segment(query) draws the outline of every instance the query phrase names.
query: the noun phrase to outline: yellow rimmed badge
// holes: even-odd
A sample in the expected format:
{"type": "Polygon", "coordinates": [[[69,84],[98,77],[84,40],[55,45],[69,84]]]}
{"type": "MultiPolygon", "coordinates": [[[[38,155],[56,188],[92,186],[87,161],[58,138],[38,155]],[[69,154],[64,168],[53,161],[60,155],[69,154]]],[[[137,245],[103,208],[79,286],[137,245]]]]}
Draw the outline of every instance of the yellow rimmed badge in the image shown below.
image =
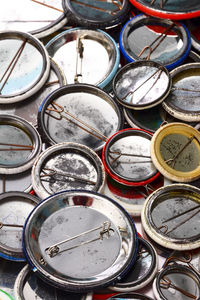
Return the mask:
{"type": "Polygon", "coordinates": [[[151,141],[151,157],[153,162],[160,173],[171,180],[178,182],[190,182],[200,178],[200,134],[198,130],[189,125],[182,123],[171,123],[162,127],[155,132],[151,141]]]}

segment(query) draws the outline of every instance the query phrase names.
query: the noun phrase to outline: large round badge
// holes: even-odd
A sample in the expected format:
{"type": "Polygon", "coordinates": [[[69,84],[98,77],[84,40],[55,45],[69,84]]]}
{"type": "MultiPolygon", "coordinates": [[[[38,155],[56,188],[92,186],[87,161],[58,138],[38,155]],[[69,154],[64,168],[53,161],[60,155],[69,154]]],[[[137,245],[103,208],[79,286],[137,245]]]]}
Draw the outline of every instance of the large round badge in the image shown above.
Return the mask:
{"type": "Polygon", "coordinates": [[[135,260],[137,251],[137,235],[133,221],[124,209],[111,199],[99,194],[87,191],[75,191],[65,191],[54,195],[41,202],[32,212],[29,216],[26,222],[23,241],[25,254],[34,271],[47,282],[55,286],[68,291],[79,292],[87,291],[109,285],[123,277],[127,272],[135,260]]]}

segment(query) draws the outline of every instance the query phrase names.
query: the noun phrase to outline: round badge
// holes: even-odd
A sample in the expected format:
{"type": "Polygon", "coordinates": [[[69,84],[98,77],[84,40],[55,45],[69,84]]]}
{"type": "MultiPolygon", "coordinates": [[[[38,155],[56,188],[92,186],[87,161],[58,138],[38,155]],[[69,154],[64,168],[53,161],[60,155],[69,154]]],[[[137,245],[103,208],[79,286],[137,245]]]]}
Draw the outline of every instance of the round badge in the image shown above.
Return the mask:
{"type": "Polygon", "coordinates": [[[38,299],[59,300],[92,300],[92,296],[89,294],[69,293],[62,291],[47,284],[38,277],[35,274],[27,264],[21,271],[17,277],[15,283],[14,290],[15,296],[15,300],[33,300],[38,299]]]}
{"type": "Polygon", "coordinates": [[[115,296],[110,297],[112,298],[108,298],[108,300],[132,300],[130,299],[137,300],[153,300],[153,299],[145,295],[136,293],[122,293],[118,294],[115,296]]]}
{"type": "Polygon", "coordinates": [[[7,114],[16,115],[22,118],[23,118],[34,126],[36,127],[37,125],[37,116],[39,108],[42,102],[51,92],[60,87],[64,85],[66,85],[66,79],[64,74],[60,67],[59,67],[57,63],[56,63],[50,58],[51,67],[50,69],[50,73],[49,77],[47,81],[44,85],[37,93],[30,97],[25,101],[21,101],[17,103],[0,104],[0,113],[3,114],[7,114]]]}
{"type": "Polygon", "coordinates": [[[105,173],[103,165],[97,154],[89,148],[83,145],[75,143],[62,143],[54,145],[42,152],[33,166],[32,171],[32,175],[33,189],[41,199],[43,199],[51,195],[64,190],[81,189],[89,190],[97,192],[102,192],[105,184],[105,173]]]}
{"type": "Polygon", "coordinates": [[[79,83],[84,83],[96,85],[104,89],[112,80],[119,66],[120,55],[119,50],[117,45],[110,35],[100,30],[92,30],[80,28],[73,28],[61,33],[48,42],[46,48],[49,54],[62,68],[67,79],[68,84],[79,83]]]}
{"type": "Polygon", "coordinates": [[[189,4],[187,0],[186,0],[164,1],[166,0],[130,0],[131,3],[137,8],[145,13],[159,18],[163,18],[177,20],[187,19],[194,18],[200,16],[200,4],[198,0],[192,0],[189,4]]]}
{"type": "Polygon", "coordinates": [[[156,277],[153,284],[153,290],[156,300],[166,299],[166,300],[174,298],[175,299],[200,299],[200,278],[197,273],[190,268],[186,266],[176,264],[174,265],[168,266],[159,272],[156,277]]]}
{"type": "Polygon", "coordinates": [[[165,110],[170,114],[176,118],[188,122],[200,122],[200,110],[199,106],[200,96],[200,91],[199,87],[200,79],[200,63],[191,63],[182,65],[171,71],[172,83],[172,87],[170,93],[163,103],[162,103],[165,110]]]}
{"type": "Polygon", "coordinates": [[[1,61],[0,80],[0,103],[5,104],[18,102],[26,99],[37,92],[45,83],[49,75],[50,69],[50,62],[48,54],[45,48],[41,42],[30,34],[22,32],[14,31],[2,31],[0,34],[1,61]]]}
{"type": "Polygon", "coordinates": [[[108,288],[114,291],[119,292],[128,292],[135,291],[144,287],[153,280],[157,272],[157,270],[158,258],[155,250],[151,245],[150,243],[139,237],[138,239],[139,243],[139,248],[136,260],[133,266],[126,276],[124,277],[118,282],[113,286],[108,288]]]}
{"type": "Polygon", "coordinates": [[[192,19],[189,19],[185,21],[185,23],[190,33],[191,39],[191,43],[194,49],[198,51],[199,53],[200,49],[200,38],[199,31],[200,27],[199,24],[200,18],[196,18],[192,19]]]}
{"type": "Polygon", "coordinates": [[[27,1],[25,0],[20,0],[19,2],[8,0],[2,7],[0,13],[0,30],[14,30],[25,31],[30,33],[38,38],[42,38],[53,33],[62,27],[67,23],[67,19],[64,14],[61,1],[59,0],[51,0],[50,2],[45,0],[38,1],[38,0],[27,1]]]}
{"type": "Polygon", "coordinates": [[[107,173],[116,181],[125,185],[132,186],[140,186],[145,185],[151,182],[157,178],[160,173],[156,169],[152,162],[150,154],[150,146],[152,135],[151,133],[141,129],[130,128],[130,129],[121,130],[113,135],[106,143],[103,150],[102,157],[103,163],[107,173]]]}
{"type": "Polygon", "coordinates": [[[35,128],[29,123],[23,119],[15,116],[7,115],[0,115],[0,174],[12,174],[21,173],[31,168],[35,160],[39,154],[41,150],[41,140],[39,135],[35,128]]]}
{"type": "Polygon", "coordinates": [[[166,177],[173,181],[182,182],[190,182],[199,178],[200,176],[200,133],[193,127],[183,123],[170,123],[162,127],[155,132],[151,141],[151,154],[152,160],[157,169],[166,177]]]}
{"type": "Polygon", "coordinates": [[[31,169],[28,169],[27,171],[17,174],[17,177],[16,174],[1,174],[0,177],[0,193],[8,192],[13,191],[29,192],[32,190],[32,186],[31,169]]]}
{"type": "Polygon", "coordinates": [[[140,60],[152,60],[162,64],[169,70],[173,69],[179,65],[185,60],[189,53],[191,46],[190,36],[187,29],[183,24],[153,17],[140,14],[132,19],[126,23],[121,32],[120,37],[120,48],[125,58],[130,62],[140,60]]]}
{"type": "Polygon", "coordinates": [[[141,216],[142,225],[147,234],[158,244],[167,248],[177,250],[184,250],[197,249],[200,245],[200,233],[199,228],[197,225],[199,221],[200,205],[200,189],[187,184],[173,184],[159,188],[149,196],[144,204],[141,216]]]}
{"type": "Polygon", "coordinates": [[[26,222],[23,239],[24,249],[27,259],[37,274],[50,284],[62,289],[69,291],[74,291],[84,292],[109,285],[123,277],[127,272],[135,260],[137,251],[137,235],[133,221],[125,210],[115,202],[103,195],[87,191],[78,191],[74,190],[61,192],[54,195],[41,202],[32,212],[26,222]]]}
{"type": "Polygon", "coordinates": [[[130,11],[131,6],[128,0],[104,1],[83,0],[79,1],[75,0],[63,0],[62,2],[65,13],[71,24],[76,25],[80,25],[87,28],[105,28],[114,27],[120,24],[128,18],[130,11]]]}
{"type": "Polygon", "coordinates": [[[39,199],[29,194],[22,192],[8,192],[0,194],[0,257],[10,260],[19,261],[23,261],[25,260],[22,248],[22,231],[25,221],[29,214],[39,201],[39,199]]]}
{"type": "Polygon", "coordinates": [[[38,128],[44,141],[51,145],[63,142],[76,142],[85,145],[94,150],[98,151],[102,149],[106,140],[123,126],[122,121],[122,113],[115,101],[109,95],[99,88],[91,85],[81,84],[74,84],[72,85],[68,85],[58,89],[50,94],[43,102],[39,110],[38,119],[38,128]]]}
{"type": "Polygon", "coordinates": [[[145,109],[150,108],[159,104],[166,98],[170,91],[171,87],[171,78],[166,68],[160,64],[156,62],[152,61],[139,61],[127,64],[118,71],[113,81],[113,92],[120,104],[131,109],[137,110],[141,110],[145,109]]]}

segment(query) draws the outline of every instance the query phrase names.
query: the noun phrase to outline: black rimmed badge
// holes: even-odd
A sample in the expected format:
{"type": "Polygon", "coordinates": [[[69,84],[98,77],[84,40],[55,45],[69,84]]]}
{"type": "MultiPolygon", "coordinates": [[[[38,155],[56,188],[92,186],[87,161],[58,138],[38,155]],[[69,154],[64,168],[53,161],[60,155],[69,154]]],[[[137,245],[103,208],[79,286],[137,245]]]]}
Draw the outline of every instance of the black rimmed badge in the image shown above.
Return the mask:
{"type": "Polygon", "coordinates": [[[171,78],[166,68],[162,65],[156,62],[152,61],[137,61],[126,65],[118,71],[113,81],[113,91],[116,97],[120,104],[131,109],[140,110],[150,108],[159,104],[166,98],[170,91],[171,87],[171,78]]]}
{"type": "Polygon", "coordinates": [[[41,140],[39,134],[35,128],[29,123],[23,119],[15,116],[7,115],[0,115],[0,174],[12,174],[21,173],[31,168],[35,160],[41,151],[41,140]]]}
{"type": "Polygon", "coordinates": [[[25,261],[25,260],[22,248],[22,232],[25,221],[29,214],[39,201],[39,199],[33,195],[22,192],[8,192],[0,194],[0,257],[10,260],[17,261],[25,261]]]}
{"type": "Polygon", "coordinates": [[[119,107],[109,95],[99,88],[91,85],[81,84],[74,84],[62,87],[51,93],[43,102],[40,107],[38,117],[38,128],[44,141],[51,145],[62,142],[76,142],[87,146],[96,151],[98,151],[102,149],[107,139],[118,130],[122,128],[122,113],[119,107]]]}
{"type": "Polygon", "coordinates": [[[91,149],[83,145],[76,143],[61,143],[50,147],[43,151],[33,166],[32,171],[32,177],[33,189],[40,198],[43,199],[51,195],[64,190],[83,189],[98,192],[102,192],[105,184],[105,173],[103,165],[98,155],[91,149]]]}
{"type": "Polygon", "coordinates": [[[126,276],[124,277],[118,282],[113,286],[108,288],[110,289],[117,292],[130,292],[138,290],[144,287],[153,280],[157,272],[158,258],[155,250],[150,243],[142,238],[138,237],[139,244],[137,257],[135,263],[126,276]]]}
{"type": "Polygon", "coordinates": [[[151,143],[151,154],[152,160],[157,169],[161,172],[161,174],[171,180],[178,182],[190,182],[195,180],[200,177],[200,134],[198,130],[189,125],[182,123],[175,122],[177,123],[171,123],[163,126],[155,132],[152,138],[151,143]]]}
{"type": "Polygon", "coordinates": [[[172,83],[172,87],[169,95],[162,104],[165,110],[170,114],[178,119],[188,122],[200,122],[200,110],[199,106],[200,96],[200,90],[199,86],[200,82],[200,63],[195,63],[191,63],[182,65],[171,71],[172,83]]]}
{"type": "Polygon", "coordinates": [[[200,205],[200,189],[187,184],[172,184],[161,188],[160,188],[154,192],[149,196],[144,204],[141,216],[142,224],[147,234],[157,243],[165,248],[177,250],[188,250],[200,248],[200,233],[198,223],[199,223],[200,205]]]}
{"type": "Polygon", "coordinates": [[[0,14],[0,30],[14,30],[25,31],[30,33],[38,38],[42,38],[53,33],[62,27],[67,23],[67,19],[64,14],[61,1],[55,0],[48,1],[46,0],[32,0],[30,1],[22,0],[19,2],[8,0],[2,8],[0,14]]]}
{"type": "Polygon", "coordinates": [[[194,18],[200,16],[200,4],[198,0],[193,0],[189,2],[186,0],[167,0],[169,1],[163,0],[130,0],[131,3],[137,8],[147,14],[150,15],[160,18],[170,19],[177,20],[187,19],[194,18]]]}
{"type": "Polygon", "coordinates": [[[132,19],[126,23],[121,32],[119,41],[121,50],[125,58],[130,62],[140,60],[152,60],[158,62],[162,64],[169,70],[173,69],[182,63],[188,55],[190,50],[191,46],[190,36],[186,28],[183,24],[162,19],[144,15],[140,14],[132,19]]]}
{"type": "Polygon", "coordinates": [[[92,84],[100,87],[101,88],[105,88],[112,84],[111,82],[118,69],[120,60],[120,55],[118,47],[116,43],[109,34],[100,30],[91,30],[83,28],[74,28],[65,31],[59,34],[49,41],[46,47],[49,54],[62,68],[67,79],[68,84],[79,83],[83,83],[92,84]]]}
{"type": "Polygon", "coordinates": [[[107,173],[116,181],[125,185],[132,186],[140,186],[145,185],[151,182],[157,178],[160,174],[157,170],[152,162],[150,154],[150,146],[152,135],[150,132],[140,129],[129,128],[129,129],[121,130],[109,138],[105,145],[103,150],[102,157],[103,163],[107,173]]]}
{"type": "Polygon", "coordinates": [[[31,269],[29,265],[26,265],[17,276],[14,287],[15,300],[28,300],[37,299],[60,300],[92,300],[92,295],[90,294],[78,294],[80,293],[74,294],[65,292],[53,287],[49,285],[43,281],[38,277],[36,275],[31,269]]]}
{"type": "Polygon", "coordinates": [[[131,7],[128,0],[113,0],[109,1],[95,0],[96,1],[90,0],[63,0],[62,2],[65,13],[71,24],[75,25],[79,25],[88,28],[105,28],[114,27],[122,23],[127,19],[128,19],[131,7]]]}
{"type": "Polygon", "coordinates": [[[148,296],[142,294],[136,293],[121,293],[119,294],[115,295],[117,296],[113,296],[110,298],[107,299],[109,300],[154,300],[148,296]]]}
{"type": "Polygon", "coordinates": [[[48,78],[46,82],[42,88],[32,96],[30,97],[25,101],[21,101],[16,103],[0,104],[0,113],[3,114],[9,114],[18,116],[25,119],[26,121],[30,122],[33,126],[37,127],[37,118],[38,110],[42,102],[51,92],[60,87],[64,85],[66,85],[66,80],[65,76],[63,72],[56,62],[52,59],[50,57],[50,73],[48,78]]]}
{"type": "Polygon", "coordinates": [[[84,292],[109,285],[123,277],[132,265],[136,257],[138,240],[134,224],[127,212],[119,205],[111,199],[107,197],[97,193],[86,191],[65,191],[54,195],[41,202],[32,212],[26,222],[23,238],[24,251],[28,260],[35,272],[47,282],[52,285],[65,290],[73,292],[84,292]]]}
{"type": "Polygon", "coordinates": [[[49,75],[50,69],[50,62],[48,54],[42,43],[32,35],[27,33],[16,31],[2,31],[0,34],[1,60],[0,62],[1,66],[0,75],[0,103],[5,104],[18,102],[26,99],[37,92],[45,83],[49,75]]]}

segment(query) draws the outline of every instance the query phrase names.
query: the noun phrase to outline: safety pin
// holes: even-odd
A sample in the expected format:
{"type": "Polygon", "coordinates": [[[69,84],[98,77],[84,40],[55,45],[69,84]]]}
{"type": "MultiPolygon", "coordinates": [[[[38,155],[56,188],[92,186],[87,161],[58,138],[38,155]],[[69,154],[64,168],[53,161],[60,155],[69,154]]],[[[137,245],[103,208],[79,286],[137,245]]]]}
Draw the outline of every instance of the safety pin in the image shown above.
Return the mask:
{"type": "MultiPolygon", "coordinates": [[[[44,172],[44,174],[40,174],[40,178],[49,177],[56,175],[59,175],[65,177],[71,178],[81,182],[82,182],[86,183],[85,182],[89,184],[94,185],[96,184],[96,182],[91,180],[79,177],[78,176],[67,173],[57,172],[56,170],[48,168],[44,168],[42,171],[44,172]],[[50,173],[45,173],[46,171],[50,171],[50,173]]],[[[58,180],[61,181],[65,181],[63,180],[58,180]]],[[[42,179],[41,179],[42,181],[44,180],[42,179]]]]}
{"type": "Polygon", "coordinates": [[[23,225],[13,224],[5,224],[1,222],[0,223],[0,229],[2,229],[4,227],[10,227],[23,228],[23,225]]]}
{"type": "Polygon", "coordinates": [[[25,47],[27,40],[28,39],[25,39],[15,54],[8,66],[1,78],[0,80],[0,84],[6,75],[7,73],[7,76],[4,81],[4,82],[0,88],[0,95],[2,91],[7,82],[15,67],[25,47]],[[10,68],[10,72],[9,70],[10,68]]]}
{"type": "Polygon", "coordinates": [[[174,216],[162,222],[163,223],[165,223],[179,217],[180,216],[181,216],[198,208],[200,208],[200,205],[198,205],[194,207],[189,209],[188,210],[174,216]]]}
{"type": "Polygon", "coordinates": [[[173,288],[174,289],[180,292],[184,295],[188,297],[193,299],[197,299],[196,296],[177,286],[172,283],[170,279],[166,276],[163,276],[162,280],[160,282],[160,286],[165,289],[173,288]]]}
{"type": "Polygon", "coordinates": [[[26,151],[30,150],[29,151],[34,149],[34,147],[29,145],[12,144],[6,143],[0,143],[0,146],[7,146],[16,147],[20,147],[18,148],[0,148],[0,151],[26,151]]]}
{"type": "MultiPolygon", "coordinates": [[[[154,86],[158,81],[159,80],[161,75],[163,71],[163,69],[162,71],[163,67],[159,67],[158,70],[157,70],[149,77],[134,90],[132,91],[130,91],[120,100],[124,101],[127,97],[128,96],[133,94],[139,89],[154,76],[159,72],[161,72],[158,75],[158,76],[152,85],[142,98],[138,101],[138,103],[143,99],[154,86]]],[[[131,99],[130,103],[131,103],[134,101],[131,99]]]]}
{"type": "Polygon", "coordinates": [[[172,87],[171,90],[172,91],[176,90],[181,91],[189,92],[200,93],[200,90],[195,90],[186,88],[172,87]]]}
{"type": "Polygon", "coordinates": [[[74,83],[79,83],[79,77],[83,78],[82,77],[82,70],[83,56],[84,48],[82,40],[83,37],[78,37],[76,47],[77,56],[76,57],[76,72],[74,78],[74,83]],[[80,67],[78,63],[79,61],[79,56],[80,58],[80,67]],[[78,65],[80,69],[79,73],[78,71],[78,65]]]}
{"type": "Polygon", "coordinates": [[[105,142],[107,141],[107,137],[97,130],[83,121],[73,115],[67,111],[60,105],[57,103],[53,101],[51,104],[53,108],[52,108],[48,106],[46,109],[45,113],[57,120],[61,120],[63,118],[77,126],[83,130],[94,136],[99,139],[105,142]],[[71,119],[70,119],[65,116],[61,114],[64,113],[82,124],[88,128],[92,130],[92,131],[89,130],[85,128],[71,119]],[[53,112],[57,113],[59,116],[60,117],[56,117],[56,116],[49,113],[49,112],[53,112]],[[96,132],[97,134],[93,133],[96,132]],[[46,111],[50,111],[48,112],[46,111]],[[92,132],[93,131],[95,132],[92,132]]]}
{"type": "Polygon", "coordinates": [[[175,162],[175,161],[177,158],[185,149],[193,140],[195,137],[196,136],[193,136],[187,140],[189,141],[184,145],[183,146],[177,153],[174,157],[169,159],[164,162],[168,164],[171,163],[172,163],[171,167],[174,168],[175,162]]]}
{"type": "MultiPolygon", "coordinates": [[[[166,2],[166,0],[160,0],[160,8],[164,8],[163,7],[166,2]]],[[[156,0],[152,0],[150,4],[151,5],[153,5],[154,4],[156,0]]]]}
{"type": "Polygon", "coordinates": [[[149,60],[151,55],[157,48],[167,36],[168,32],[176,25],[173,23],[163,31],[150,45],[144,47],[141,51],[138,56],[139,57],[147,50],[149,50],[148,56],[144,57],[144,59],[149,60]],[[154,46],[154,48],[151,47],[157,42],[157,41],[159,42],[154,46]]]}
{"type": "MultiPolygon", "coordinates": [[[[118,11],[122,9],[122,6],[121,6],[114,0],[111,1],[113,5],[114,5],[118,8],[117,9],[112,11],[110,10],[105,9],[100,7],[95,6],[91,4],[85,3],[82,2],[77,0],[74,0],[72,1],[80,5],[94,9],[104,12],[105,12],[112,15],[116,14],[118,11]]],[[[109,2],[106,0],[98,0],[96,1],[103,2],[109,2]]]]}
{"type": "Polygon", "coordinates": [[[56,81],[47,82],[45,85],[46,87],[59,83],[59,80],[54,80],[56,81]]]}
{"type": "Polygon", "coordinates": [[[84,242],[82,242],[71,247],[63,250],[62,252],[64,251],[68,251],[75,248],[85,245],[98,240],[103,240],[105,234],[106,234],[108,239],[110,236],[110,231],[114,231],[111,227],[111,222],[107,221],[104,221],[102,225],[84,232],[69,238],[53,245],[45,249],[45,250],[50,257],[55,257],[60,251],[60,250],[59,246],[63,244],[78,238],[82,236],[95,231],[101,229],[98,237],[84,242]]]}
{"type": "MultiPolygon", "coordinates": [[[[151,156],[147,156],[138,154],[124,153],[123,153],[119,151],[113,151],[109,150],[109,156],[110,155],[112,159],[111,164],[112,166],[116,160],[117,160],[122,156],[138,157],[147,158],[151,158],[151,156]],[[116,154],[119,155],[115,158],[113,158],[110,154],[116,154]]],[[[148,161],[136,161],[137,163],[152,162],[152,160],[148,161]]]]}
{"type": "Polygon", "coordinates": [[[30,0],[38,4],[40,4],[47,7],[58,11],[64,13],[64,11],[55,7],[44,3],[37,0],[30,0]]]}

